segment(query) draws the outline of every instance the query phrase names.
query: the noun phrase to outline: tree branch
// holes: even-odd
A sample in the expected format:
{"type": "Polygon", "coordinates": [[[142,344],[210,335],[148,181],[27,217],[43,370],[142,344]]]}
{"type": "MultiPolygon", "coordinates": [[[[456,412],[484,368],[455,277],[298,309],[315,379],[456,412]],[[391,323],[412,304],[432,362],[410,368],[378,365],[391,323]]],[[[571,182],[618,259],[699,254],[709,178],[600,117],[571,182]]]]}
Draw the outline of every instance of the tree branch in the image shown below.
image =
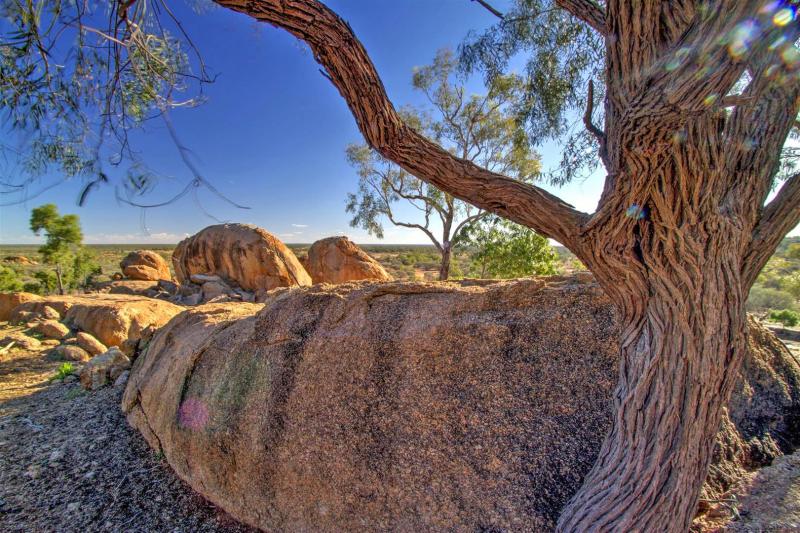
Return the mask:
{"type": "Polygon", "coordinates": [[[483,218],[490,214],[484,211],[480,211],[480,212],[468,217],[463,220],[458,224],[453,232],[451,240],[453,242],[457,242],[460,238],[460,232],[468,225],[482,218],[483,218]]]}
{"type": "Polygon", "coordinates": [[[309,45],[316,59],[330,75],[334,84],[347,103],[366,141],[383,156],[395,162],[415,176],[460,199],[529,227],[574,249],[579,247],[578,229],[587,216],[543,189],[485,170],[470,162],[454,156],[405,124],[387,97],[383,84],[366,52],[347,24],[331,10],[317,0],[214,0],[218,4],[288,31],[309,45]]]}
{"type": "Polygon", "coordinates": [[[794,175],[785,182],[774,199],[764,207],[742,264],[742,274],[745,288],[751,286],[762,269],[787,233],[793,229],[800,221],[800,173],[794,175]]]}
{"type": "Polygon", "coordinates": [[[502,20],[504,19],[504,14],[495,8],[490,4],[484,0],[470,0],[474,2],[476,1],[483,7],[488,11],[498,18],[502,20]]]}
{"type": "Polygon", "coordinates": [[[592,121],[592,118],[594,106],[594,87],[593,80],[589,80],[587,95],[587,103],[585,112],[583,117],[583,121],[586,128],[596,139],[599,144],[599,154],[605,166],[608,168],[609,164],[606,142],[606,136],[604,131],[594,125],[592,121]]]}
{"type": "Polygon", "coordinates": [[[586,23],[602,35],[607,35],[608,31],[606,23],[606,13],[602,6],[592,0],[557,0],[556,4],[560,7],[586,23]]]}

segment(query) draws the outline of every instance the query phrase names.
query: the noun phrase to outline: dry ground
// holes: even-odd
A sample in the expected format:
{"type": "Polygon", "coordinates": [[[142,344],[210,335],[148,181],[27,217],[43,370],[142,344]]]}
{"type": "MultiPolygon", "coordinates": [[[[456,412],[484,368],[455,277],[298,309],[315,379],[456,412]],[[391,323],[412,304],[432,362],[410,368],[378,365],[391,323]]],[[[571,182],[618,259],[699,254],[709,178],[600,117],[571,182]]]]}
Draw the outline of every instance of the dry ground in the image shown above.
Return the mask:
{"type": "MultiPolygon", "coordinates": [[[[60,363],[48,361],[42,353],[14,349],[0,355],[0,532],[87,532],[102,531],[183,532],[252,532],[197,495],[172,473],[165,461],[155,455],[139,435],[128,426],[119,409],[122,387],[109,387],[93,393],[85,393],[77,383],[48,383],[60,363]]],[[[0,323],[0,336],[8,329],[0,323]]]]}

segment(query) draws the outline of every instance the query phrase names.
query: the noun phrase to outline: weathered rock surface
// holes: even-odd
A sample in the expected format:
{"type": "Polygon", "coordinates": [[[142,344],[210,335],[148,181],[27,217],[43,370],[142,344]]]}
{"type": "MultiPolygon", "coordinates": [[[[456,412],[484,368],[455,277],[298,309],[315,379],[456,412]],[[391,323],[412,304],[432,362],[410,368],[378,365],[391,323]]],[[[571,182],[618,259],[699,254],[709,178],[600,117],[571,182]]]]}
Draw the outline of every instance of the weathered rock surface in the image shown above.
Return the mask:
{"type": "MultiPolygon", "coordinates": [[[[272,291],[264,306],[245,304],[205,305],[180,314],[156,334],[145,353],[135,361],[122,403],[129,420],[193,488],[243,521],[266,530],[463,530],[548,531],[593,463],[611,420],[610,403],[618,373],[617,324],[614,310],[601,290],[592,283],[553,279],[471,284],[363,283],[272,291]]],[[[730,412],[730,420],[718,438],[718,463],[757,464],[793,447],[800,408],[800,369],[786,349],[754,325],[753,348],[730,412]]],[[[736,470],[722,468],[706,489],[712,497],[736,470]]]]}
{"type": "Polygon", "coordinates": [[[160,254],[150,250],[138,250],[129,253],[120,263],[120,267],[124,275],[132,280],[157,281],[162,279],[167,280],[171,280],[172,278],[168,264],[160,254]]]}
{"type": "Polygon", "coordinates": [[[90,360],[91,356],[86,350],[76,345],[67,344],[63,344],[54,348],[50,353],[50,357],[55,360],[82,362],[90,360]]]}
{"type": "Polygon", "coordinates": [[[117,346],[129,338],[138,339],[141,335],[142,331],[150,327],[158,328],[184,309],[166,301],[139,296],[91,293],[83,295],[67,296],[49,296],[40,300],[28,302],[17,306],[12,312],[12,319],[34,316],[40,316],[45,306],[49,306],[55,309],[64,317],[63,322],[74,329],[88,332],[107,346],[117,346]]]}
{"type": "Polygon", "coordinates": [[[208,227],[180,242],[173,252],[172,261],[176,276],[181,283],[187,283],[193,274],[206,274],[219,276],[229,283],[249,291],[269,290],[274,288],[299,285],[306,286],[311,284],[310,277],[299,263],[293,253],[284,243],[268,232],[255,226],[243,224],[223,224],[208,227]]]}
{"type": "Polygon", "coordinates": [[[393,279],[379,263],[346,237],[338,236],[315,241],[310,248],[306,259],[303,265],[311,276],[313,283],[339,283],[362,280],[389,281],[393,279]]]}
{"type": "Polygon", "coordinates": [[[131,280],[115,280],[99,283],[92,288],[92,292],[112,294],[122,294],[142,296],[149,296],[150,292],[159,290],[159,285],[157,281],[131,280]]]}
{"type": "Polygon", "coordinates": [[[113,347],[106,352],[100,355],[91,358],[81,370],[80,375],[80,381],[82,386],[88,390],[95,390],[106,385],[112,384],[127,370],[131,367],[130,359],[117,348],[113,347]]]}
{"type": "Polygon", "coordinates": [[[41,318],[49,320],[60,320],[61,316],[58,311],[53,308],[49,306],[44,306],[41,314],[41,318]]]}
{"type": "Polygon", "coordinates": [[[11,319],[13,309],[26,302],[40,300],[43,298],[34,294],[22,292],[16,292],[14,293],[0,293],[0,321],[6,321],[11,319]]]}
{"type": "Polygon", "coordinates": [[[34,327],[34,331],[48,338],[55,339],[63,339],[70,333],[70,329],[65,325],[55,320],[46,320],[39,323],[34,327]]]}
{"type": "Polygon", "coordinates": [[[89,333],[106,346],[118,346],[128,339],[138,339],[147,327],[160,327],[184,309],[166,301],[142,297],[116,295],[91,299],[86,296],[72,305],[63,320],[75,328],[89,333]]]}
{"type": "Polygon", "coordinates": [[[79,346],[88,352],[91,356],[95,356],[105,352],[109,349],[102,343],[89,333],[83,332],[77,332],[76,337],[78,346],[79,346]]]}

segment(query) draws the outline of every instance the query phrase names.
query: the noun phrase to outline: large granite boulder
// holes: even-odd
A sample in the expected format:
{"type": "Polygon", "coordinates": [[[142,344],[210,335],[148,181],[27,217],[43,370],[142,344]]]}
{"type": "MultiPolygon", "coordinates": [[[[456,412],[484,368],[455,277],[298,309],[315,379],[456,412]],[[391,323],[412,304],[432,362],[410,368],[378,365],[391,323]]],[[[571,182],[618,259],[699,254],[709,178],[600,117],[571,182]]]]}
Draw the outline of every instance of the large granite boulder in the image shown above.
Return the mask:
{"type": "Polygon", "coordinates": [[[393,279],[379,263],[346,237],[338,236],[319,240],[312,244],[303,265],[311,276],[313,283],[341,283],[349,281],[369,280],[378,281],[389,281],[393,279]]]}
{"type": "Polygon", "coordinates": [[[167,261],[159,253],[149,250],[137,250],[129,253],[120,263],[120,267],[124,275],[131,280],[151,281],[166,280],[171,280],[172,278],[167,261]]]}
{"type": "MultiPolygon", "coordinates": [[[[553,277],[549,280],[458,283],[353,283],[271,291],[264,305],[214,303],[181,313],[155,334],[146,352],[135,361],[122,402],[128,419],[194,489],[245,523],[270,531],[418,530],[467,531],[547,531],[594,462],[611,419],[610,403],[618,372],[617,324],[615,311],[597,284],[553,277]]],[[[750,354],[718,442],[717,469],[706,487],[706,495],[716,498],[743,468],[763,463],[795,445],[800,404],[800,368],[783,346],[754,324],[750,354]]]]}
{"type": "Polygon", "coordinates": [[[11,293],[0,293],[0,321],[7,321],[11,319],[13,309],[24,303],[32,301],[42,300],[42,297],[31,293],[21,292],[15,292],[11,293]]]}
{"type": "Polygon", "coordinates": [[[208,227],[180,242],[173,252],[172,261],[176,276],[181,283],[189,283],[193,274],[221,276],[228,283],[248,291],[267,291],[275,288],[299,285],[306,286],[311,284],[311,278],[302,267],[293,253],[284,243],[266,231],[253,225],[241,224],[223,224],[208,227]]]}

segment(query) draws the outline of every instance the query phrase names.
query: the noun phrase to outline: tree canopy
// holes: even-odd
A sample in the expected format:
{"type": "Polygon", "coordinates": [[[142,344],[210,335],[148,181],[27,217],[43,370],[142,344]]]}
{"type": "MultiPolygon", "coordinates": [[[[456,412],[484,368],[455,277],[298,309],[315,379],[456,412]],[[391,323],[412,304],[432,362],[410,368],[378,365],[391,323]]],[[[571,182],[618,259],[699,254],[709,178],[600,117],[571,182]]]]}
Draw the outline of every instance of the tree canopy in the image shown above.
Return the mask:
{"type": "MultiPolygon", "coordinates": [[[[521,82],[517,75],[497,76],[484,95],[470,94],[458,76],[456,61],[449,50],[440,50],[431,65],[415,69],[412,79],[413,86],[425,95],[433,110],[405,107],[401,112],[406,123],[454,154],[489,169],[504,173],[523,182],[530,182],[538,177],[540,168],[538,155],[533,149],[524,130],[517,121],[516,109],[519,105],[521,82]]],[[[461,243],[465,228],[485,216],[486,212],[458,199],[419,179],[382,156],[366,144],[352,144],[347,149],[347,159],[359,175],[359,191],[348,195],[347,212],[354,214],[350,224],[383,239],[383,219],[394,225],[423,231],[442,256],[440,279],[448,279],[451,251],[461,243]],[[414,206],[416,216],[411,219],[398,218],[395,205],[400,201],[414,206]]]]}
{"type": "Polygon", "coordinates": [[[48,291],[57,287],[59,292],[63,294],[66,287],[75,287],[85,284],[87,276],[98,271],[90,251],[83,246],[83,235],[80,225],[79,216],[72,214],[60,215],[57,208],[54,204],[45,204],[32,210],[30,220],[30,228],[37,235],[44,233],[46,240],[39,250],[45,263],[52,265],[54,269],[52,273],[39,273],[38,279],[42,285],[43,290],[48,291]]]}

